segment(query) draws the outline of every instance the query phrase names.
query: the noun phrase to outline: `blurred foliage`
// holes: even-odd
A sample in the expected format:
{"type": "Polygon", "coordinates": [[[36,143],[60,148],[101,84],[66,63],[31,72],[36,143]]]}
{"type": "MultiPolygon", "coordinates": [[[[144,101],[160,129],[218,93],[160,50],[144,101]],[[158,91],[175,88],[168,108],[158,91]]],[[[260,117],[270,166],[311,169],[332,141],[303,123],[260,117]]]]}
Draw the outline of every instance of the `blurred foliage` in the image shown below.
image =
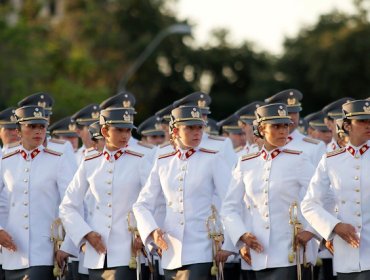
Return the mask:
{"type": "MultiPolygon", "coordinates": [[[[304,29],[294,38],[286,38],[283,56],[278,57],[256,49],[250,41],[238,45],[232,44],[225,29],[214,30],[209,44],[195,48],[190,37],[177,34],[166,37],[163,41],[127,83],[127,89],[135,94],[137,101],[137,123],[177,99],[196,90],[204,90],[212,95],[212,116],[217,119],[224,118],[252,100],[261,100],[285,88],[299,88],[304,94],[304,110],[309,111],[317,110],[329,102],[342,96],[365,97],[369,95],[370,64],[368,52],[370,48],[370,29],[364,1],[355,0],[358,13],[351,16],[335,12],[320,17],[316,25],[304,29]]],[[[25,96],[40,91],[49,91],[56,100],[53,116],[55,120],[71,114],[89,103],[98,103],[117,92],[118,83],[145,48],[161,30],[179,22],[169,4],[177,0],[94,0],[54,0],[42,1],[24,0],[21,8],[12,5],[10,0],[0,6],[0,108],[14,105],[25,96]],[[61,1],[65,2],[61,14],[52,14],[58,8],[55,4],[61,1]]]]}

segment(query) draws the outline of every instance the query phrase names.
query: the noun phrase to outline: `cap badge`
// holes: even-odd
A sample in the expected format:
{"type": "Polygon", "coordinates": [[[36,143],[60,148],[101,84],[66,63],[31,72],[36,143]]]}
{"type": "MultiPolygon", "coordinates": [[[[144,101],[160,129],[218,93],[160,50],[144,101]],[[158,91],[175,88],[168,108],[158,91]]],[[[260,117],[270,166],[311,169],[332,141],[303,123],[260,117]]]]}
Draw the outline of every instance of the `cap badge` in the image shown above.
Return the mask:
{"type": "Polygon", "coordinates": [[[159,123],[155,123],[155,129],[158,130],[162,130],[162,125],[159,123]]]}
{"type": "Polygon", "coordinates": [[[46,102],[44,101],[39,101],[38,104],[38,106],[45,108],[46,106],[46,102]]]}
{"type": "Polygon", "coordinates": [[[195,118],[200,118],[200,114],[199,111],[196,110],[196,108],[193,108],[193,111],[191,113],[192,117],[195,118]]]}
{"type": "Polygon", "coordinates": [[[296,103],[296,98],[288,98],[287,100],[287,104],[290,105],[295,105],[296,103]]]}
{"type": "Polygon", "coordinates": [[[70,131],[75,131],[76,129],[76,124],[70,124],[69,123],[68,128],[70,131]]]}
{"type": "Polygon", "coordinates": [[[124,121],[129,122],[131,121],[130,115],[129,115],[128,111],[125,111],[125,114],[123,116],[124,121]]]}
{"type": "Polygon", "coordinates": [[[286,110],[282,107],[284,106],[280,106],[278,110],[279,117],[280,116],[286,116],[287,115],[286,110]]]}
{"type": "Polygon", "coordinates": [[[39,111],[38,113],[37,110],[38,112],[38,108],[35,108],[35,112],[33,113],[34,117],[37,117],[35,118],[40,117],[41,119],[42,115],[42,112],[39,111]]]}
{"type": "Polygon", "coordinates": [[[130,108],[131,106],[131,102],[128,100],[126,100],[122,102],[124,108],[130,108]]]}
{"type": "Polygon", "coordinates": [[[204,100],[198,100],[198,107],[202,108],[206,107],[206,101],[204,100]]]}
{"type": "Polygon", "coordinates": [[[17,117],[16,119],[15,115],[11,115],[10,118],[11,123],[12,122],[16,122],[17,121],[17,117]]]}
{"type": "Polygon", "coordinates": [[[98,119],[100,114],[99,114],[98,110],[97,112],[93,112],[91,113],[91,117],[94,119],[98,119]]]}
{"type": "Polygon", "coordinates": [[[368,102],[366,102],[364,107],[363,108],[364,112],[369,113],[370,113],[370,107],[368,102]]]}

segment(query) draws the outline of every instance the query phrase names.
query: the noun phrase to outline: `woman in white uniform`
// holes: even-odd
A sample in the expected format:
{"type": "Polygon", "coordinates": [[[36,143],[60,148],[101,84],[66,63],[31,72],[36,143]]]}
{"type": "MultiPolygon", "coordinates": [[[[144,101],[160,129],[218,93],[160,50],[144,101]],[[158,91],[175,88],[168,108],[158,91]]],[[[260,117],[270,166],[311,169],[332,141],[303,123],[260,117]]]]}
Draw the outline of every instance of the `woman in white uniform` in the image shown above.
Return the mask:
{"type": "MultiPolygon", "coordinates": [[[[199,107],[195,106],[182,106],[171,111],[170,131],[173,142],[176,148],[174,152],[159,156],[155,163],[150,175],[133,208],[143,242],[147,244],[153,241],[162,251],[162,263],[165,279],[185,279],[197,280],[210,279],[210,272],[213,260],[212,251],[212,242],[208,235],[206,220],[212,214],[211,207],[213,203],[219,209],[221,199],[225,196],[230,176],[227,166],[216,151],[210,150],[199,146],[201,142],[203,130],[205,126],[199,107]],[[163,222],[156,220],[154,213],[158,205],[164,198],[166,205],[166,214],[163,222]]],[[[218,256],[217,262],[226,260],[228,254],[222,251],[218,256]]]]}

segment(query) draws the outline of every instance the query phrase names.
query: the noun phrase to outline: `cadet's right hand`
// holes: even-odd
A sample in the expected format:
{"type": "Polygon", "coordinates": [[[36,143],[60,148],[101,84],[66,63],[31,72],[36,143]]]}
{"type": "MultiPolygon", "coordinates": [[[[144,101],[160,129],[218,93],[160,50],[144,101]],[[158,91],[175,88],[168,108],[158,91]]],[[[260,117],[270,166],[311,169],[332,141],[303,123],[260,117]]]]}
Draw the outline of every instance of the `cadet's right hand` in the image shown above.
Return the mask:
{"type": "Polygon", "coordinates": [[[15,244],[11,236],[4,230],[0,230],[0,245],[12,252],[15,252],[17,249],[15,244]]]}
{"type": "Polygon", "coordinates": [[[246,232],[240,237],[240,241],[244,242],[250,249],[252,249],[258,253],[260,253],[263,251],[263,247],[259,242],[257,239],[252,233],[246,232]]]}
{"type": "Polygon", "coordinates": [[[159,228],[155,230],[151,234],[155,244],[163,251],[164,249],[165,251],[169,248],[168,247],[167,243],[164,238],[164,234],[159,228]]]}
{"type": "Polygon", "coordinates": [[[106,253],[106,248],[101,236],[99,233],[92,231],[85,236],[85,238],[98,253],[101,254],[106,253]]]}
{"type": "Polygon", "coordinates": [[[359,248],[360,242],[359,236],[357,235],[356,230],[352,225],[344,223],[338,223],[334,228],[333,232],[334,231],[337,234],[344,240],[348,243],[354,248],[359,248]]]}

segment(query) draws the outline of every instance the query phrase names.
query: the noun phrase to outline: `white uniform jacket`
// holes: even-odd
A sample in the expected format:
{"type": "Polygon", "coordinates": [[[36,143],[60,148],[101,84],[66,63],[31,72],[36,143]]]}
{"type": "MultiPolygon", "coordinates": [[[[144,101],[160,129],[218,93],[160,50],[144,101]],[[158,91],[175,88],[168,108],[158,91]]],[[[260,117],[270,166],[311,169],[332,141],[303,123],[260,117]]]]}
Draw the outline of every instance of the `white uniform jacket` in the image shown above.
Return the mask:
{"type": "MultiPolygon", "coordinates": [[[[263,148],[260,152],[243,157],[239,161],[233,175],[227,195],[223,203],[221,215],[226,229],[235,247],[244,245],[239,240],[244,233],[249,232],[255,235],[264,248],[263,252],[259,253],[251,250],[252,266],[253,271],[276,267],[286,267],[294,264],[288,262],[288,256],[292,249],[292,227],[289,223],[289,207],[294,202],[299,203],[303,197],[314,170],[312,165],[304,154],[298,151],[277,149],[269,153],[263,148]],[[245,201],[244,197],[245,193],[250,204],[250,210],[243,212],[245,201]]],[[[308,261],[316,261],[316,252],[308,245],[309,250],[308,261]]],[[[312,231],[302,217],[299,212],[299,219],[306,229],[312,231]]]]}
{"type": "Polygon", "coordinates": [[[296,150],[301,151],[308,156],[313,166],[316,168],[316,167],[321,159],[321,158],[326,152],[326,147],[325,143],[319,140],[313,139],[302,134],[296,129],[288,136],[288,141],[284,148],[296,150]]]}
{"type": "Polygon", "coordinates": [[[128,230],[127,217],[128,213],[132,210],[132,205],[136,200],[149,172],[142,167],[142,154],[126,149],[122,149],[112,153],[105,149],[104,151],[88,157],[81,163],[72,181],[68,187],[66,194],[60,206],[60,215],[68,235],[79,249],[82,243],[86,242],[86,248],[84,262],[84,266],[88,268],[95,269],[103,268],[104,264],[105,254],[99,255],[95,250],[84,238],[87,233],[94,231],[100,234],[107,249],[107,263],[108,267],[124,266],[128,265],[131,253],[131,234],[128,230]],[[94,203],[95,209],[87,217],[83,212],[83,202],[89,187],[91,192],[90,199],[94,199],[94,203]]]}
{"type": "Polygon", "coordinates": [[[330,153],[323,157],[311,181],[306,195],[301,205],[303,214],[307,220],[323,238],[328,240],[333,238],[334,246],[334,255],[333,259],[335,271],[343,273],[359,272],[365,270],[370,270],[370,200],[370,153],[369,148],[370,144],[369,142],[361,148],[352,147],[349,143],[346,147],[330,153]],[[337,235],[332,232],[338,222],[349,223],[355,227],[360,237],[360,248],[353,248],[337,235]],[[326,210],[322,202],[326,200],[328,191],[332,185],[337,206],[337,211],[336,215],[326,210]]]}
{"type": "Polygon", "coordinates": [[[333,138],[329,144],[327,144],[327,152],[331,152],[341,148],[338,144],[336,140],[334,139],[333,138]]]}
{"type": "Polygon", "coordinates": [[[9,213],[6,223],[1,225],[0,228],[4,228],[12,237],[17,247],[17,251],[11,252],[3,247],[3,268],[8,269],[23,269],[31,266],[46,265],[53,265],[53,244],[50,240],[50,227],[52,223],[58,216],[58,207],[67,187],[73,176],[74,171],[67,161],[63,160],[61,154],[40,146],[30,154],[22,148],[3,156],[1,163],[0,189],[6,188],[8,195],[8,209],[9,213]]]}
{"type": "Polygon", "coordinates": [[[231,140],[228,138],[217,136],[208,135],[207,133],[203,133],[201,142],[200,147],[206,147],[206,148],[214,150],[219,151],[220,157],[223,161],[224,160],[229,167],[230,171],[236,165],[237,161],[237,156],[234,150],[231,140]]]}
{"type": "Polygon", "coordinates": [[[149,177],[133,208],[141,237],[146,245],[152,241],[150,236],[151,232],[160,227],[154,217],[155,209],[158,204],[158,199],[163,193],[166,204],[166,214],[162,229],[165,233],[165,238],[168,244],[168,250],[163,252],[162,259],[162,267],[166,269],[175,269],[189,264],[211,262],[212,256],[211,240],[208,236],[206,221],[211,214],[211,207],[214,193],[223,198],[226,193],[230,177],[229,169],[218,153],[207,149],[200,148],[195,150],[183,151],[177,151],[161,156],[157,159],[149,177]]]}

